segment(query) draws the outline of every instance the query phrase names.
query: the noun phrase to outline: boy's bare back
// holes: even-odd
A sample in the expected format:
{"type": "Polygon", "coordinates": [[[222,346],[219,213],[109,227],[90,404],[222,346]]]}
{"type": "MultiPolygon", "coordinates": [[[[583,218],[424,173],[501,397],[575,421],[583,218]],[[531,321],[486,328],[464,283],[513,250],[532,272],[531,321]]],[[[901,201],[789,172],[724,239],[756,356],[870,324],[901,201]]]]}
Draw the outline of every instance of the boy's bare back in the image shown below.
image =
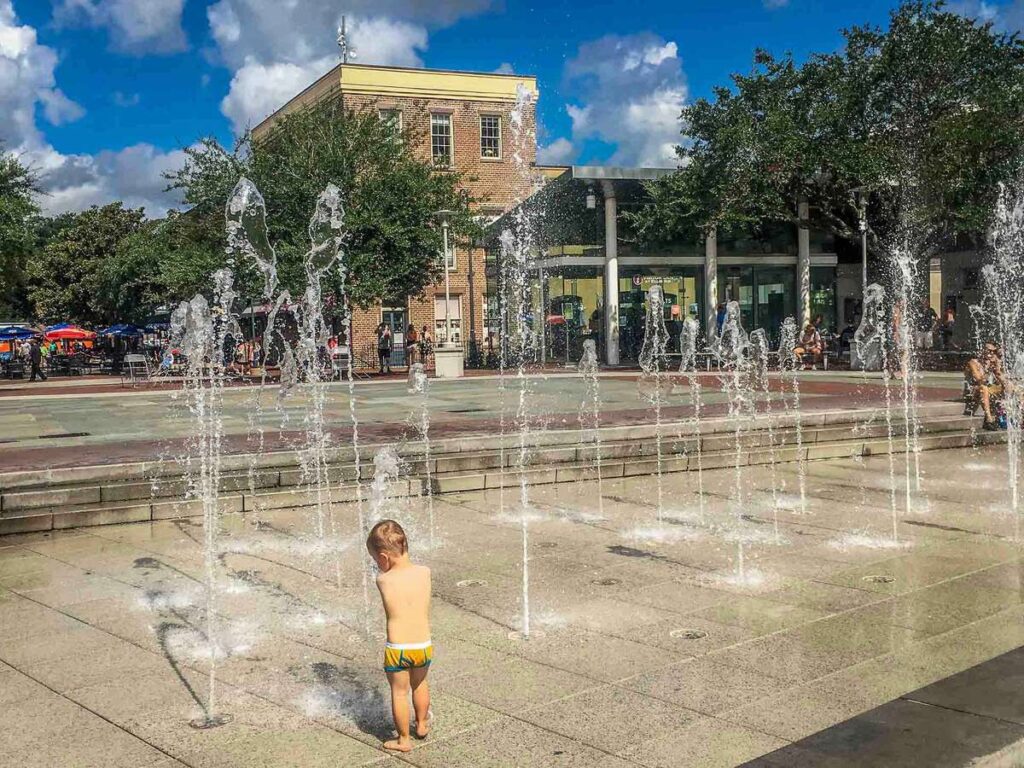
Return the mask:
{"type": "Polygon", "coordinates": [[[417,643],[429,640],[431,636],[429,617],[431,594],[431,573],[429,567],[408,563],[378,575],[377,582],[387,618],[387,640],[391,643],[417,643]]]}

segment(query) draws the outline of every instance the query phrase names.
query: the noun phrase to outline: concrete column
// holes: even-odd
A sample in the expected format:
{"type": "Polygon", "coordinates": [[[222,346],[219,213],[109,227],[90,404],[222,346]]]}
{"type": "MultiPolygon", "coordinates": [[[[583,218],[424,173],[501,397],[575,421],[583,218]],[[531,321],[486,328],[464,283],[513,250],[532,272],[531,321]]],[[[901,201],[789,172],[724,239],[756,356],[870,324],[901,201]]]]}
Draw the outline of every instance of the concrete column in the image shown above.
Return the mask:
{"type": "Polygon", "coordinates": [[[705,314],[707,339],[711,338],[717,333],[716,320],[718,299],[717,280],[717,230],[713,227],[707,234],[705,242],[704,279],[705,287],[705,314]]]}
{"type": "Polygon", "coordinates": [[[606,361],[608,365],[617,365],[619,361],[619,284],[617,250],[617,204],[614,187],[610,182],[602,182],[605,204],[605,252],[604,287],[604,329],[606,361]]]}
{"type": "MultiPolygon", "coordinates": [[[[797,296],[796,309],[801,328],[811,321],[810,286],[810,251],[809,230],[806,226],[798,225],[798,252],[796,278],[797,290],[797,296]]],[[[807,221],[809,217],[809,204],[805,201],[799,201],[798,206],[798,216],[801,222],[807,221]]]]}

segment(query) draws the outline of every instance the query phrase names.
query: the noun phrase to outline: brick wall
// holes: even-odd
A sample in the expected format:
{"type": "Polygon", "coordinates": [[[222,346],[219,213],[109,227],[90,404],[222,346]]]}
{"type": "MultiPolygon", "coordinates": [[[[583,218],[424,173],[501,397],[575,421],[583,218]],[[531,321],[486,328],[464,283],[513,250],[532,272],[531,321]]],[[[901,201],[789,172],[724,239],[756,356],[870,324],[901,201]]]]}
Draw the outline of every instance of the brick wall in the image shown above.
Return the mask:
{"type": "MultiPolygon", "coordinates": [[[[402,114],[402,123],[417,155],[426,161],[430,161],[430,116],[434,111],[452,115],[455,170],[463,174],[464,185],[471,196],[479,200],[476,206],[484,216],[497,216],[530,193],[529,181],[523,178],[513,163],[514,142],[510,116],[514,104],[506,102],[382,96],[344,95],[346,109],[367,110],[398,109],[402,114]],[[481,158],[480,119],[481,115],[501,115],[501,157],[497,159],[481,158]]],[[[456,266],[449,276],[452,297],[460,296],[462,320],[461,337],[465,345],[472,336],[483,340],[486,281],[483,250],[460,246],[456,248],[456,266]]],[[[444,297],[444,280],[426,288],[423,298],[413,298],[408,302],[406,323],[413,323],[418,331],[426,324],[436,339],[434,306],[436,297],[444,297]]],[[[362,356],[364,349],[375,344],[375,331],[381,320],[381,307],[368,310],[356,310],[353,314],[354,349],[362,356]]],[[[530,166],[535,162],[535,114],[532,106],[524,121],[525,146],[520,153],[530,166]]]]}

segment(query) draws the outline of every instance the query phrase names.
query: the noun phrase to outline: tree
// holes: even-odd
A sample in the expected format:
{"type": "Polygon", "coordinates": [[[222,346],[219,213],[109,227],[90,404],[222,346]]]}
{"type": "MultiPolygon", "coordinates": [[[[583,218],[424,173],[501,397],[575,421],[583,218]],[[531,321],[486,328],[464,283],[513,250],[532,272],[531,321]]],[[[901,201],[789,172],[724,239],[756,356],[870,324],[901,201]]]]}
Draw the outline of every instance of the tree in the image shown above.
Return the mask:
{"type": "Polygon", "coordinates": [[[111,276],[107,271],[118,247],[125,238],[138,231],[143,226],[144,212],[140,209],[126,209],[119,202],[100,207],[94,207],[79,214],[68,215],[65,224],[31,261],[28,268],[31,281],[29,293],[37,317],[46,322],[69,321],[79,323],[112,323],[122,319],[119,313],[123,306],[118,295],[110,291],[111,276]]]}
{"type": "MultiPolygon", "coordinates": [[[[177,220],[180,226],[194,217],[204,219],[208,232],[219,226],[222,254],[225,201],[241,175],[252,179],[265,198],[270,239],[276,248],[281,282],[297,296],[303,288],[302,256],[309,249],[308,226],[317,198],[329,182],[341,188],[344,197],[349,296],[355,304],[366,307],[387,297],[418,295],[440,275],[441,234],[435,214],[439,210],[453,210],[452,234],[465,236],[477,233],[469,209],[470,200],[460,189],[460,176],[436,170],[413,153],[414,136],[396,136],[391,125],[369,112],[343,111],[339,105],[331,103],[283,117],[268,136],[256,142],[247,134],[229,151],[210,138],[188,152],[186,166],[168,177],[172,188],[181,190],[192,210],[177,220]]],[[[252,297],[260,294],[254,280],[243,288],[252,297]]]]}
{"type": "Polygon", "coordinates": [[[873,248],[885,250],[887,241],[910,217],[931,242],[985,230],[1000,181],[1012,178],[1024,147],[1024,48],[1015,36],[998,33],[991,27],[945,11],[942,3],[911,0],[893,11],[887,31],[866,25],[844,31],[845,47],[834,53],[813,55],[800,66],[789,55],[779,59],[759,50],[751,74],[733,76],[732,88],[716,88],[713,100],[699,99],[681,115],[689,141],[678,149],[684,167],[674,175],[649,185],[652,203],[635,217],[638,230],[647,242],[695,235],[716,226],[720,230],[747,230],[781,222],[805,224],[848,239],[856,237],[860,212],[853,191],[860,190],[869,202],[868,219],[873,248]],[[804,199],[810,204],[810,220],[800,220],[797,203],[804,199]]]}
{"type": "Polygon", "coordinates": [[[23,165],[17,156],[4,153],[0,145],[0,319],[27,319],[30,309],[26,288],[27,276],[27,262],[34,243],[33,220],[38,211],[35,201],[38,190],[37,179],[30,169],[23,165]]]}

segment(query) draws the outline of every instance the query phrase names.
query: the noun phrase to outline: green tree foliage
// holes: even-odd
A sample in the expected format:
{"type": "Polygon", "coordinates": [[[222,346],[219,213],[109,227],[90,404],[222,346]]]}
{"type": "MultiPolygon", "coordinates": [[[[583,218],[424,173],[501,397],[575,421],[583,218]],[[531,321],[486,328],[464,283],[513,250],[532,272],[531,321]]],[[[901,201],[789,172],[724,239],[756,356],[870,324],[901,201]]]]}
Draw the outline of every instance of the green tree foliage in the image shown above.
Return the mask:
{"type": "Polygon", "coordinates": [[[38,211],[35,200],[38,190],[36,177],[14,154],[5,154],[0,146],[0,319],[26,319],[30,313],[27,291],[27,264],[34,245],[33,221],[38,211]]]}
{"type": "Polygon", "coordinates": [[[931,240],[985,230],[999,182],[1010,178],[1020,162],[1024,136],[1024,47],[1017,38],[945,10],[942,3],[911,0],[892,12],[888,30],[865,25],[844,31],[845,45],[835,53],[813,55],[800,66],[789,55],[778,59],[758,51],[751,74],[733,76],[732,88],[717,88],[713,100],[699,99],[682,114],[686,142],[678,150],[683,166],[676,174],[650,185],[652,203],[636,216],[636,225],[646,242],[696,236],[714,226],[726,231],[755,229],[768,223],[798,222],[797,200],[810,202],[810,225],[848,239],[857,235],[859,212],[852,190],[861,189],[869,203],[870,235],[876,247],[897,229],[909,210],[931,240]]]}
{"type": "MultiPolygon", "coordinates": [[[[469,210],[470,199],[461,191],[459,174],[437,171],[413,152],[418,136],[399,136],[374,113],[345,111],[337,104],[329,104],[283,117],[270,134],[255,142],[248,134],[230,151],[210,138],[189,151],[185,167],[169,177],[172,188],[179,189],[192,209],[174,225],[202,226],[221,231],[215,243],[204,239],[204,247],[223,254],[224,205],[239,177],[247,176],[258,186],[266,201],[270,239],[277,250],[280,278],[296,296],[303,288],[302,256],[309,249],[308,226],[316,199],[329,182],[343,190],[350,297],[357,305],[368,306],[387,297],[417,295],[440,275],[441,236],[435,211],[453,210],[453,236],[469,236],[477,232],[469,210]],[[211,223],[199,225],[189,222],[193,217],[211,223]]],[[[259,287],[254,279],[244,286],[250,296],[258,295],[259,287]]]]}
{"type": "Polygon", "coordinates": [[[29,264],[30,296],[37,318],[46,322],[67,321],[92,325],[110,323],[123,319],[122,313],[126,305],[121,290],[133,291],[133,285],[121,286],[115,283],[115,254],[120,243],[143,226],[144,212],[140,209],[126,209],[118,202],[76,214],[66,215],[55,229],[53,236],[33,257],[29,264]]]}

